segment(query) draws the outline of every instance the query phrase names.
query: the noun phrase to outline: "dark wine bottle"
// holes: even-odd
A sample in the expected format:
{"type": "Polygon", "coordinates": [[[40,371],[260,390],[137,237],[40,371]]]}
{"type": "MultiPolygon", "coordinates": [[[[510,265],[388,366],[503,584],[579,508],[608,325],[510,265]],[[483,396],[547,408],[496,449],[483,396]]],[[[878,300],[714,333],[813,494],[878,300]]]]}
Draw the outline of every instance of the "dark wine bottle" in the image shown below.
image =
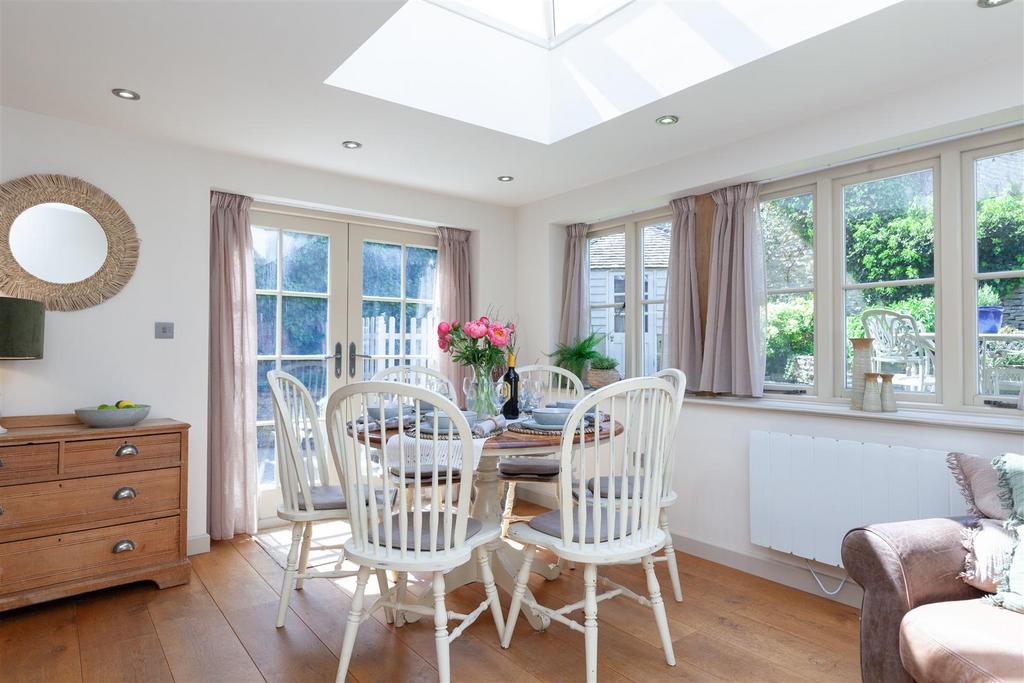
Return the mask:
{"type": "Polygon", "coordinates": [[[517,419],[520,414],[518,403],[519,399],[518,395],[519,389],[519,377],[515,369],[515,354],[510,352],[507,359],[508,368],[504,378],[505,385],[504,394],[506,399],[501,412],[506,419],[517,419]]]}

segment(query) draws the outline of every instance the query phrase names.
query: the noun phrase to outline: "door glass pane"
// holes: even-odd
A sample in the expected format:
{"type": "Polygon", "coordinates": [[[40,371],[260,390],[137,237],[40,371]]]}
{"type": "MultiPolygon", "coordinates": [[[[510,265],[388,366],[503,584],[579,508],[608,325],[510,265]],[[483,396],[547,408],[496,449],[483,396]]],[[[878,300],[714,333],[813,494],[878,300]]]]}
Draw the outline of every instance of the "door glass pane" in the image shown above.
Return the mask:
{"type": "Polygon", "coordinates": [[[326,354],[327,299],[321,298],[283,296],[282,301],[282,355],[321,355],[326,354]]]}
{"type": "Polygon", "coordinates": [[[277,297],[273,295],[257,295],[257,355],[274,355],[276,351],[276,331],[277,297]]]}
{"type": "Polygon", "coordinates": [[[434,307],[430,304],[407,303],[405,307],[406,315],[406,345],[405,354],[415,356],[427,356],[432,354],[437,342],[437,321],[434,315],[434,307]]]}
{"type": "Polygon", "coordinates": [[[274,418],[272,398],[267,373],[275,369],[275,360],[257,361],[257,420],[273,420],[274,418]]]}
{"type": "Polygon", "coordinates": [[[401,352],[400,340],[401,330],[401,302],[362,301],[362,353],[366,355],[383,356],[400,356],[401,352]]]}
{"type": "Polygon", "coordinates": [[[760,206],[760,219],[764,246],[766,283],[768,290],[814,287],[814,229],[813,194],[807,193],[793,196],[782,197],[762,202],[760,206]]]}
{"type": "Polygon", "coordinates": [[[433,300],[434,296],[434,286],[436,279],[437,257],[437,249],[408,246],[406,253],[406,297],[410,299],[433,300]]]}
{"type": "Polygon", "coordinates": [[[328,236],[284,231],[283,236],[283,290],[326,294],[328,290],[328,236]]]}
{"type": "Polygon", "coordinates": [[[327,386],[327,360],[281,360],[281,369],[298,378],[309,391],[320,416],[322,417],[326,406],[327,386]]]}
{"type": "Polygon", "coordinates": [[[402,265],[402,245],[387,244],[367,241],[363,243],[363,281],[362,292],[363,296],[375,296],[398,297],[402,295],[401,287],[402,265]]]}
{"type": "Polygon", "coordinates": [[[812,292],[792,294],[768,294],[765,321],[766,382],[800,385],[813,385],[815,368],[814,361],[814,302],[812,292]]]}
{"type": "Polygon", "coordinates": [[[643,304],[643,327],[642,344],[643,374],[650,375],[662,368],[662,358],[664,331],[664,303],[643,304]]]}
{"type": "MultiPolygon", "coordinates": [[[[938,342],[935,330],[935,311],[934,286],[928,285],[878,288],[846,291],[846,338],[873,337],[872,362],[874,371],[894,374],[893,382],[897,391],[935,393],[935,354],[938,342]]],[[[846,343],[846,387],[851,386],[852,345],[846,343]]]]}
{"type": "Polygon", "coordinates": [[[671,233],[672,228],[671,221],[664,221],[642,227],[642,244],[643,274],[644,284],[643,299],[663,300],[665,296],[665,287],[670,249],[671,233]]]}
{"type": "Polygon", "coordinates": [[[273,424],[257,426],[257,463],[258,483],[260,488],[272,488],[277,485],[275,428],[273,424]]]}
{"type": "Polygon", "coordinates": [[[852,284],[933,277],[934,273],[933,173],[931,169],[849,185],[843,188],[843,208],[845,235],[847,282],[852,284]]]}
{"type": "Polygon", "coordinates": [[[278,230],[256,227],[252,227],[253,247],[256,289],[273,290],[277,289],[277,274],[278,238],[278,230]]]}
{"type": "Polygon", "coordinates": [[[976,345],[978,360],[979,393],[984,395],[1016,398],[1024,381],[1024,277],[986,280],[978,283],[977,298],[977,336],[976,345]]]}
{"type": "Polygon", "coordinates": [[[975,160],[975,184],[976,200],[978,273],[1024,270],[1024,151],[1019,150],[1012,152],[975,160]]]}

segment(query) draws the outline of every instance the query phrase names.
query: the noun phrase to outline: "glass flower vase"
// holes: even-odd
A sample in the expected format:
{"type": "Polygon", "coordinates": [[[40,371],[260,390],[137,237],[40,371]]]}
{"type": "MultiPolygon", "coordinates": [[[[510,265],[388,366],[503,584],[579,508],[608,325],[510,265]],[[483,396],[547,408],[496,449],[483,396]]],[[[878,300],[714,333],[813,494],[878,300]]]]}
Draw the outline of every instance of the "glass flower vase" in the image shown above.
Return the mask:
{"type": "Polygon", "coordinates": [[[475,412],[479,420],[497,415],[501,407],[500,398],[496,385],[492,379],[493,367],[480,365],[472,367],[473,375],[467,394],[467,408],[475,412]]]}

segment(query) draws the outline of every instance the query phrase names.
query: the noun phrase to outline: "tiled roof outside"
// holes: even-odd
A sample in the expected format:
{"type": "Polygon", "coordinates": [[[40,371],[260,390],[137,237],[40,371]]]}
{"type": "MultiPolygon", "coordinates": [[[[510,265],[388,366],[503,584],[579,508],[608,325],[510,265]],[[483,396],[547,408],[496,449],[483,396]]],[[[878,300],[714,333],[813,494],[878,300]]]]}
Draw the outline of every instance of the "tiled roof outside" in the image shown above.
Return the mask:
{"type": "MultiPolygon", "coordinates": [[[[625,259],[624,236],[621,232],[591,239],[589,243],[589,255],[590,269],[625,269],[625,259]]],[[[644,244],[645,266],[649,268],[668,268],[671,232],[671,224],[667,222],[644,227],[644,244]]]]}

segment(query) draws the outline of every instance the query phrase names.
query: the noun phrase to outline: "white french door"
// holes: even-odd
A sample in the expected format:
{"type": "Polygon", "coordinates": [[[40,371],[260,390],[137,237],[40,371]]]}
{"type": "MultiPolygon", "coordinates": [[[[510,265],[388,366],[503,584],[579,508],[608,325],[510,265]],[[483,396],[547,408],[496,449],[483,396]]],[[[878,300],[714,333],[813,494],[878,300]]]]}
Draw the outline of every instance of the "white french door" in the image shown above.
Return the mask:
{"type": "Polygon", "coordinates": [[[256,503],[261,526],[273,525],[280,500],[272,399],[266,373],[277,368],[295,375],[308,388],[322,416],[330,393],[349,382],[370,379],[375,371],[398,364],[436,365],[436,285],[437,239],[432,230],[390,223],[354,222],[344,217],[261,205],[251,211],[257,296],[257,475],[260,489],[256,503]]]}

